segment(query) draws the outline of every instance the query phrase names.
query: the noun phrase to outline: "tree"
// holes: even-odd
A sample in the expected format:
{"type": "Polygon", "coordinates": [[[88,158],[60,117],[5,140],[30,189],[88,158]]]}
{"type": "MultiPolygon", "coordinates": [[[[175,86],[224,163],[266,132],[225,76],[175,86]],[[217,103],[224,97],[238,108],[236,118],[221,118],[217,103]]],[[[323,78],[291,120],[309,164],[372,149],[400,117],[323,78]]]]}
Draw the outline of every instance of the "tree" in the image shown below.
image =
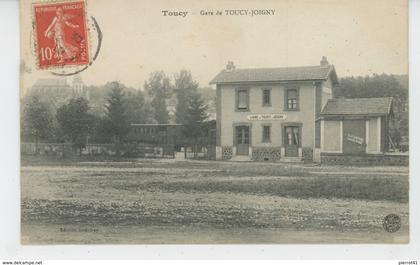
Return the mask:
{"type": "Polygon", "coordinates": [[[184,133],[187,138],[191,139],[194,145],[194,154],[196,156],[198,139],[202,138],[204,133],[204,123],[207,118],[207,105],[206,105],[198,92],[190,94],[187,101],[187,106],[185,115],[184,120],[184,133]]]}
{"type": "Polygon", "coordinates": [[[172,86],[169,78],[165,75],[163,71],[157,71],[150,74],[148,81],[145,82],[144,87],[148,94],[152,98],[151,105],[153,109],[153,116],[157,123],[169,123],[169,114],[167,108],[166,100],[169,98],[172,93],[172,86]]]}
{"type": "MultiPolygon", "coordinates": [[[[112,137],[108,132],[108,124],[106,118],[94,114],[92,115],[93,121],[93,131],[89,138],[90,143],[91,142],[98,143],[102,143],[104,144],[109,143],[112,141],[112,137]]],[[[92,111],[91,109],[90,112],[92,111]]]]}
{"type": "Polygon", "coordinates": [[[126,103],[123,90],[118,82],[113,82],[113,87],[108,97],[106,106],[105,117],[106,128],[108,133],[114,138],[114,142],[116,145],[117,152],[119,155],[119,146],[129,131],[130,127],[130,124],[127,116],[125,103],[126,103]]]}
{"type": "Polygon", "coordinates": [[[404,87],[404,85],[398,80],[396,76],[392,75],[383,74],[379,75],[375,74],[371,76],[348,77],[339,79],[339,86],[335,88],[334,95],[336,97],[358,98],[381,97],[386,97],[407,98],[408,94],[408,87],[404,87]]]}
{"type": "Polygon", "coordinates": [[[187,111],[189,96],[192,94],[197,92],[198,84],[195,80],[194,81],[190,72],[186,70],[182,70],[177,74],[175,74],[175,84],[174,89],[176,94],[177,102],[175,116],[175,120],[177,123],[184,124],[185,122],[185,118],[187,111]]]}
{"type": "Polygon", "coordinates": [[[126,108],[127,118],[130,124],[131,123],[147,123],[151,122],[152,116],[152,114],[150,110],[151,108],[150,104],[146,102],[143,94],[142,91],[138,90],[135,92],[128,92],[126,98],[126,108]]]}
{"type": "Polygon", "coordinates": [[[41,140],[45,140],[49,138],[53,135],[53,119],[54,119],[52,111],[49,107],[45,102],[41,101],[38,95],[31,95],[27,104],[25,104],[22,117],[22,130],[23,134],[29,135],[35,141],[35,145],[36,153],[38,152],[38,142],[41,140]]]}
{"type": "Polygon", "coordinates": [[[74,147],[78,149],[81,156],[82,149],[86,146],[87,138],[93,131],[93,123],[94,119],[92,115],[88,113],[89,109],[88,101],[84,98],[74,98],[70,100],[68,104],[61,106],[57,111],[56,117],[61,131],[65,138],[71,141],[74,147]]]}

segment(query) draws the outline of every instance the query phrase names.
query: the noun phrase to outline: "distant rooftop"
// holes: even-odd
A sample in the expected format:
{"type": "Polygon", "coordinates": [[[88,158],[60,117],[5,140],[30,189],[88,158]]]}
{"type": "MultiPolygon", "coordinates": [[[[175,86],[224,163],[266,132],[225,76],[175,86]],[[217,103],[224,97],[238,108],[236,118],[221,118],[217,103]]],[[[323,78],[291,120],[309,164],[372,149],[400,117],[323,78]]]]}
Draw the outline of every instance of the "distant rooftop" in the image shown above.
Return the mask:
{"type": "Polygon", "coordinates": [[[352,98],[347,99],[343,98],[333,99],[329,99],[320,114],[324,116],[327,115],[371,115],[369,116],[375,115],[379,116],[386,115],[390,114],[392,106],[392,97],[382,97],[380,98],[352,98]]]}
{"type": "MultiPolygon", "coordinates": [[[[65,87],[69,86],[69,84],[66,77],[61,77],[59,78],[43,78],[39,79],[34,83],[33,87],[44,87],[42,88],[51,87],[56,87],[54,88],[61,87],[65,87]]],[[[78,74],[72,78],[72,79],[73,84],[80,83],[78,84],[83,84],[83,82],[80,75],[78,74]]]]}
{"type": "Polygon", "coordinates": [[[83,84],[83,82],[81,76],[78,74],[76,74],[73,78],[73,83],[76,83],[83,84]]]}
{"type": "Polygon", "coordinates": [[[68,86],[67,80],[64,78],[52,78],[48,79],[38,79],[33,86],[34,87],[64,87],[68,86]]]}

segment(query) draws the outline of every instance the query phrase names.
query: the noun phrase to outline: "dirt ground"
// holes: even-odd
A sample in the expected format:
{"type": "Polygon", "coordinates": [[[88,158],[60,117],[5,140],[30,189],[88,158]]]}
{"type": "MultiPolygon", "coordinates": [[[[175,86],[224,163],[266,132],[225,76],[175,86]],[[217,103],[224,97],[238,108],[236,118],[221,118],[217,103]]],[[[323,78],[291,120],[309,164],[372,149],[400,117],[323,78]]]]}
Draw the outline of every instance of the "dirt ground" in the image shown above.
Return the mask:
{"type": "Polygon", "coordinates": [[[263,163],[239,163],[200,161],[146,160],[124,162],[27,163],[23,160],[21,172],[22,204],[22,244],[79,244],[210,243],[403,243],[408,242],[408,167],[344,167],[263,163]],[[383,218],[389,214],[397,214],[401,219],[401,228],[392,234],[383,229],[383,218]]]}

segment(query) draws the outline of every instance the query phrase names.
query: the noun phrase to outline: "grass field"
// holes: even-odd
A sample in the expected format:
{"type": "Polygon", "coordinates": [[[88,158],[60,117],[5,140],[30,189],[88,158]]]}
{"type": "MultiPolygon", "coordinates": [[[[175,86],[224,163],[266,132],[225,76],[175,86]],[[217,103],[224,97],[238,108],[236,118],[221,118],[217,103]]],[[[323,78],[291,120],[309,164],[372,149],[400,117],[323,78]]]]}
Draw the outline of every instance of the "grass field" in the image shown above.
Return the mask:
{"type": "Polygon", "coordinates": [[[27,244],[82,243],[108,244],[115,243],[403,243],[408,241],[408,167],[372,167],[368,168],[262,163],[237,163],[206,161],[143,160],[123,162],[71,162],[41,161],[23,158],[21,176],[22,196],[22,242],[27,244]],[[398,214],[402,220],[401,230],[389,234],[382,227],[382,219],[389,213],[398,214]]]}

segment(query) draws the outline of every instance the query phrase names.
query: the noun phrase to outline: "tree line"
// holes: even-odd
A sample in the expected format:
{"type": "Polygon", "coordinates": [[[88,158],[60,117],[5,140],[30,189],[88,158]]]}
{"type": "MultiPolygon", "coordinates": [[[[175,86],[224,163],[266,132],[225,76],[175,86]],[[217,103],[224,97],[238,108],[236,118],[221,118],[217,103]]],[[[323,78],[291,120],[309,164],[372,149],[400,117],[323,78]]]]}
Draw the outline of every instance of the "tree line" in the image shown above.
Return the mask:
{"type": "MultiPolygon", "coordinates": [[[[90,103],[86,98],[70,98],[63,104],[56,106],[55,102],[50,101],[51,95],[43,95],[35,91],[24,98],[21,105],[21,141],[40,142],[71,142],[80,151],[85,145],[88,138],[90,142],[99,143],[122,143],[128,132],[131,123],[165,123],[174,122],[185,125],[185,135],[192,139],[200,137],[202,133],[200,124],[204,122],[208,115],[208,106],[203,99],[204,91],[194,79],[189,71],[183,69],[171,78],[162,71],[153,72],[145,82],[142,90],[129,88],[118,82],[111,82],[102,87],[90,87],[91,95],[90,103]],[[169,117],[168,104],[174,107],[174,117],[169,117]]],[[[341,78],[338,85],[333,92],[334,97],[358,98],[369,97],[394,97],[394,118],[390,126],[390,135],[393,143],[398,149],[405,141],[407,144],[409,127],[408,116],[408,77],[404,75],[400,76],[396,75],[376,74],[370,76],[349,77],[341,78]]],[[[206,94],[214,94],[214,90],[206,94]]]]}
{"type": "MultiPolygon", "coordinates": [[[[208,116],[207,111],[208,107],[200,93],[198,82],[194,80],[190,72],[186,70],[180,70],[172,79],[162,71],[158,71],[151,73],[142,90],[133,90],[116,81],[106,84],[107,92],[102,103],[95,95],[91,95],[96,104],[92,107],[87,97],[70,97],[62,106],[55,106],[54,102],[48,101],[50,96],[34,91],[23,99],[21,114],[21,141],[40,142],[69,142],[81,153],[87,142],[102,143],[115,143],[117,152],[130,130],[130,123],[158,123],[163,124],[170,123],[171,119],[168,107],[168,101],[176,100],[173,121],[185,125],[184,134],[193,140],[201,137],[203,133],[201,124],[205,122],[208,116]]],[[[102,93],[97,90],[92,89],[93,93],[102,93]]]]}

